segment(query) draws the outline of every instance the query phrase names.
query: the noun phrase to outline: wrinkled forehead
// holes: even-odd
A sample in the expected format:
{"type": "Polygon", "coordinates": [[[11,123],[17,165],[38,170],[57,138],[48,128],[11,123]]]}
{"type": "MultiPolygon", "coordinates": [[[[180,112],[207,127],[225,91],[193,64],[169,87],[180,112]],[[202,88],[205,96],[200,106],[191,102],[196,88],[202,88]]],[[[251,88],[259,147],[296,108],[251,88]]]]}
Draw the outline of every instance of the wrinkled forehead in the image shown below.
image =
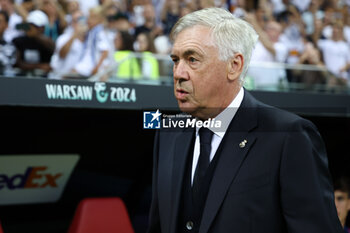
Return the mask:
{"type": "Polygon", "coordinates": [[[195,25],[197,26],[187,28],[178,33],[174,41],[172,50],[172,54],[178,56],[185,56],[191,54],[207,54],[209,51],[216,50],[217,47],[213,40],[211,30],[209,27],[199,25],[195,25]]]}
{"type": "Polygon", "coordinates": [[[174,44],[177,42],[182,41],[190,40],[192,39],[202,41],[202,42],[214,44],[213,32],[212,28],[209,27],[204,25],[198,25],[189,26],[184,28],[181,30],[176,34],[175,33],[172,39],[174,44]]]}

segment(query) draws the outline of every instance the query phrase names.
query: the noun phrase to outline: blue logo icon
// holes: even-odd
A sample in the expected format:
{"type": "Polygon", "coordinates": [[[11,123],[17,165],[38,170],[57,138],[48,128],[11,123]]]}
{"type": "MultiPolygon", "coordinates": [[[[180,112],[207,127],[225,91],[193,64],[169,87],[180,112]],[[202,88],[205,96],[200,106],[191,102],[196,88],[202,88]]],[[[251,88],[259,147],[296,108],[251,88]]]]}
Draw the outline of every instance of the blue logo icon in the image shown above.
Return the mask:
{"type": "Polygon", "coordinates": [[[143,128],[146,129],[160,129],[161,125],[161,117],[159,117],[163,114],[161,114],[158,109],[156,112],[149,112],[147,111],[143,113],[143,128]]]}
{"type": "Polygon", "coordinates": [[[97,100],[101,103],[105,103],[107,101],[109,93],[105,90],[107,89],[106,83],[100,82],[96,82],[94,88],[96,92],[96,96],[97,100]]]}

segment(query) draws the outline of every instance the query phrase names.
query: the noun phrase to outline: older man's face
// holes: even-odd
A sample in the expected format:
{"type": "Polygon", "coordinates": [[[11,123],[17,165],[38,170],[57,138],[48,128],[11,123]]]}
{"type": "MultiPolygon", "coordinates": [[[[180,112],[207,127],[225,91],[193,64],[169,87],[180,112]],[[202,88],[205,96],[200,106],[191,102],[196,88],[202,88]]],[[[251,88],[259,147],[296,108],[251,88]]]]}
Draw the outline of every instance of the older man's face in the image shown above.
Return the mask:
{"type": "Polygon", "coordinates": [[[214,117],[220,112],[218,109],[223,108],[232,100],[232,96],[227,95],[230,87],[229,82],[227,78],[228,68],[227,62],[219,60],[219,55],[218,50],[211,37],[209,28],[202,26],[196,26],[186,29],[179,33],[175,40],[171,56],[174,63],[173,69],[174,81],[174,93],[181,110],[203,119],[214,117]]]}

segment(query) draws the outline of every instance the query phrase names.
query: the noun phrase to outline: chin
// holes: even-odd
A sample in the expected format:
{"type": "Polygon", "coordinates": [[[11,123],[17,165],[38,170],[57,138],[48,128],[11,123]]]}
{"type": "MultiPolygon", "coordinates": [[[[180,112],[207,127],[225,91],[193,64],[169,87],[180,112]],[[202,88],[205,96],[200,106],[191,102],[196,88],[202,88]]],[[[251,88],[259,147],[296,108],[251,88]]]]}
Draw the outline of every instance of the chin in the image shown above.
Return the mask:
{"type": "Polygon", "coordinates": [[[179,103],[179,107],[182,112],[189,114],[194,117],[201,119],[208,119],[208,117],[203,108],[199,108],[198,106],[194,106],[189,104],[179,103]]]}
{"type": "Polygon", "coordinates": [[[178,105],[181,111],[192,115],[196,115],[195,114],[198,109],[195,105],[194,107],[191,103],[186,102],[178,101],[178,105]]]}

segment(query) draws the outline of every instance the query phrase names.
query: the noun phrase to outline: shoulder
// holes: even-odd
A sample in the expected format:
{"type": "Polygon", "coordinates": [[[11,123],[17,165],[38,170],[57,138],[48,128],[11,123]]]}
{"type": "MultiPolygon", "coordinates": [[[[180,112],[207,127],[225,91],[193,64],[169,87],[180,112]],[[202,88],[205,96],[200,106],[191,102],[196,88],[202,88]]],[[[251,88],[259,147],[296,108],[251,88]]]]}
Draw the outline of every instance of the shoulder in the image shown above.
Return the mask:
{"type": "Polygon", "coordinates": [[[25,36],[21,36],[14,38],[12,41],[12,42],[16,47],[21,48],[26,47],[32,44],[33,43],[34,43],[36,42],[32,40],[32,38],[25,36]]]}
{"type": "Polygon", "coordinates": [[[96,37],[96,43],[100,45],[103,44],[103,45],[107,44],[107,47],[110,42],[110,39],[108,39],[112,37],[108,35],[110,34],[103,28],[101,30],[97,32],[96,37]]]}
{"type": "Polygon", "coordinates": [[[60,48],[64,46],[64,44],[68,42],[72,35],[72,33],[68,32],[66,33],[64,33],[59,36],[56,41],[56,48],[60,48]]]}
{"type": "Polygon", "coordinates": [[[308,129],[310,129],[317,130],[315,125],[310,121],[295,114],[278,108],[272,107],[268,108],[261,108],[259,112],[259,120],[260,124],[262,124],[265,129],[270,129],[280,131],[295,132],[299,131],[304,131],[308,129]]]}
{"type": "Polygon", "coordinates": [[[311,127],[316,129],[312,122],[297,115],[297,114],[278,108],[269,105],[261,102],[257,100],[248,93],[246,92],[248,98],[252,99],[256,109],[255,113],[256,115],[259,128],[265,131],[277,130],[278,131],[300,131],[307,127],[311,127]]]}
{"type": "Polygon", "coordinates": [[[18,24],[19,23],[23,22],[23,20],[21,16],[20,16],[16,13],[12,13],[9,17],[9,24],[14,25],[18,24]]]}
{"type": "Polygon", "coordinates": [[[320,39],[317,41],[317,45],[322,48],[326,47],[324,46],[329,46],[329,45],[331,41],[327,39],[320,39]]]}
{"type": "Polygon", "coordinates": [[[20,36],[15,38],[11,41],[15,44],[19,42],[24,41],[28,38],[24,36],[20,36]]]}

